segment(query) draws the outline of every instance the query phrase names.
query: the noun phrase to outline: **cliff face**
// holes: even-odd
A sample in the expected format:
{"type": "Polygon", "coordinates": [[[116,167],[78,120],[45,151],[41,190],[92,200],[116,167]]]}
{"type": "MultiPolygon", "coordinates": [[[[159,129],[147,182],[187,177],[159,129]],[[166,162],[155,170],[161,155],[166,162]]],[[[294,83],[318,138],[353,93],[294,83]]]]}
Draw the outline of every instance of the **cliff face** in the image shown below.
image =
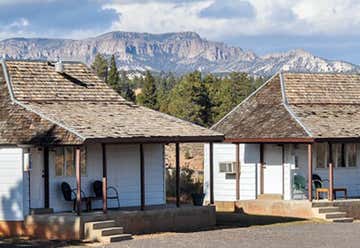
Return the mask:
{"type": "Polygon", "coordinates": [[[261,57],[250,51],[245,51],[241,48],[229,46],[223,43],[209,41],[192,32],[156,34],[125,32],[111,32],[96,37],[80,40],[27,38],[16,38],[0,41],[0,54],[10,58],[23,59],[47,59],[52,60],[59,57],[65,60],[79,60],[90,64],[98,52],[109,56],[115,54],[119,68],[127,70],[140,70],[171,71],[180,73],[198,70],[209,72],[219,72],[242,71],[260,75],[271,75],[282,69],[296,71],[327,72],[360,72],[360,66],[340,61],[331,61],[315,56],[303,50],[294,50],[284,53],[266,55],[261,57]]]}

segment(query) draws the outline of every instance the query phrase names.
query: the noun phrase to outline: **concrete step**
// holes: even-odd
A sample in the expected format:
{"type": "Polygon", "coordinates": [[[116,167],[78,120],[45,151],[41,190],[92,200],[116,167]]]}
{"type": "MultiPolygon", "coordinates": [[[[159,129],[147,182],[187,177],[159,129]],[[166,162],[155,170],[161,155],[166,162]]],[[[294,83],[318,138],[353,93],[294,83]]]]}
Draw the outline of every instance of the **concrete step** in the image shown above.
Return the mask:
{"type": "Polygon", "coordinates": [[[124,233],[124,231],[123,227],[109,227],[111,228],[106,228],[94,230],[94,233],[98,233],[99,236],[108,236],[122,234],[124,233]]]}
{"type": "Polygon", "coordinates": [[[122,241],[132,239],[132,235],[128,234],[117,234],[119,235],[102,236],[98,238],[98,242],[99,241],[103,243],[109,243],[122,241]]]}
{"type": "Polygon", "coordinates": [[[103,221],[89,222],[85,223],[85,231],[89,230],[93,230],[106,228],[115,227],[116,225],[115,221],[113,220],[105,220],[107,221],[103,221]]]}
{"type": "Polygon", "coordinates": [[[348,215],[344,212],[331,212],[333,213],[330,213],[320,214],[323,215],[326,220],[332,219],[343,218],[344,218],[348,215]]]}
{"type": "Polygon", "coordinates": [[[280,194],[260,194],[259,196],[258,194],[258,199],[261,200],[282,200],[282,195],[280,194]]]}
{"type": "Polygon", "coordinates": [[[351,223],[353,222],[353,218],[347,217],[345,218],[338,218],[330,219],[329,221],[333,222],[334,223],[351,223]]]}
{"type": "Polygon", "coordinates": [[[33,208],[30,210],[30,214],[32,215],[47,214],[52,214],[54,212],[53,209],[54,208],[33,208]]]}
{"type": "Polygon", "coordinates": [[[329,207],[325,207],[313,208],[316,213],[320,214],[324,213],[339,212],[340,208],[339,210],[339,207],[335,207],[331,206],[329,207]]]}
{"type": "Polygon", "coordinates": [[[323,201],[316,201],[312,202],[312,207],[314,208],[329,207],[333,207],[334,205],[334,203],[333,202],[323,201]]]}

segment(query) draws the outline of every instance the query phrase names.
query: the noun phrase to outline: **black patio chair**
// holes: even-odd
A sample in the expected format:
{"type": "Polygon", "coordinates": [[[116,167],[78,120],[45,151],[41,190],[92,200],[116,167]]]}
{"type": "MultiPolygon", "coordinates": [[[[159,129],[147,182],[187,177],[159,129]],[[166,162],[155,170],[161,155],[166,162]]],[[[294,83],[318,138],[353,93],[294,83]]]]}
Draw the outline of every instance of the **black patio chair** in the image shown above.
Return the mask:
{"type": "MultiPolygon", "coordinates": [[[[75,211],[77,206],[77,200],[76,202],[77,196],[76,189],[72,189],[68,183],[66,182],[62,182],[61,185],[62,194],[63,194],[65,201],[69,201],[73,202],[73,211],[75,211]]],[[[81,192],[81,201],[86,203],[87,210],[89,211],[89,200],[88,198],[82,190],[81,192]]]]}
{"type": "MultiPolygon", "coordinates": [[[[101,181],[98,180],[93,182],[93,189],[96,199],[102,199],[103,197],[103,185],[101,181]]],[[[114,187],[110,186],[106,188],[108,192],[107,195],[107,199],[115,200],[116,198],[117,202],[118,208],[120,208],[120,204],[119,195],[117,189],[114,187]]]]}
{"type": "Polygon", "coordinates": [[[324,184],[324,182],[329,182],[329,180],[327,179],[323,179],[317,174],[312,174],[312,180],[315,190],[318,188],[323,188],[324,184]]]}
{"type": "Polygon", "coordinates": [[[315,196],[316,194],[316,190],[320,188],[324,188],[325,187],[324,184],[325,182],[329,183],[329,180],[327,179],[323,179],[317,174],[312,174],[313,193],[315,196]]]}

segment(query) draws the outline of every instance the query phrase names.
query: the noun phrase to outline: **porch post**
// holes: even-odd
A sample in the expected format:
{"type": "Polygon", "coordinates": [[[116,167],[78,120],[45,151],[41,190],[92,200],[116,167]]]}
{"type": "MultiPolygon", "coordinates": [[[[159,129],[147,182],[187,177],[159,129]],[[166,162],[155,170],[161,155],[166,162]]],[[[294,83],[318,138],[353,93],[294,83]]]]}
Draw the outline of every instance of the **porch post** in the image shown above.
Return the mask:
{"type": "Polygon", "coordinates": [[[236,143],[236,200],[240,200],[240,147],[239,143],[236,143]]]}
{"type": "Polygon", "coordinates": [[[144,210],[145,208],[145,183],[144,166],[144,155],[143,144],[140,144],[140,182],[141,200],[141,210],[144,210]]]}
{"type": "Polygon", "coordinates": [[[176,169],[176,206],[179,207],[180,207],[180,152],[179,143],[176,143],[176,165],[175,163],[176,169]]]}
{"type": "Polygon", "coordinates": [[[332,145],[329,141],[328,146],[329,144],[329,159],[328,157],[329,165],[329,196],[329,200],[332,201],[333,201],[333,195],[334,183],[333,166],[332,146],[332,145]]]}
{"type": "Polygon", "coordinates": [[[44,166],[43,170],[44,182],[44,208],[48,208],[50,207],[49,194],[49,149],[48,147],[44,147],[43,154],[43,159],[44,166]]]}
{"type": "Polygon", "coordinates": [[[213,142],[210,142],[209,145],[209,164],[210,176],[209,180],[210,196],[210,204],[213,205],[214,203],[214,178],[213,165],[214,161],[213,154],[213,142]]]}
{"type": "Polygon", "coordinates": [[[312,201],[312,176],[313,166],[312,149],[313,144],[308,144],[308,200],[311,201],[312,201]]]}
{"type": "Polygon", "coordinates": [[[103,212],[106,213],[107,213],[107,166],[106,149],[106,144],[102,143],[102,169],[103,173],[102,182],[102,189],[103,195],[102,193],[103,201],[103,212]]]}
{"type": "Polygon", "coordinates": [[[260,143],[260,194],[264,194],[264,144],[262,143],[260,143]]]}
{"type": "Polygon", "coordinates": [[[76,147],[75,156],[76,175],[77,188],[76,193],[77,191],[76,195],[77,209],[76,208],[77,214],[78,215],[82,214],[81,213],[81,171],[80,154],[80,148],[78,147],[76,147]]]}

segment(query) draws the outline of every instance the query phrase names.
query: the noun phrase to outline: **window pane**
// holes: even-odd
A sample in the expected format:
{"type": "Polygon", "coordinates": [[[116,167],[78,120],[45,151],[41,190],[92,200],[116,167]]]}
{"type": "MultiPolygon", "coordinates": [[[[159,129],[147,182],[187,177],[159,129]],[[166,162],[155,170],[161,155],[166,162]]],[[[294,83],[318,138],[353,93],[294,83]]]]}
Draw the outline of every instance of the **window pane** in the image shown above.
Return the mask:
{"type": "Polygon", "coordinates": [[[64,170],[64,149],[62,148],[56,148],[55,155],[55,175],[58,176],[63,176],[64,170]]]}
{"type": "Polygon", "coordinates": [[[81,166],[81,174],[82,176],[86,176],[87,171],[86,158],[86,151],[85,147],[82,147],[81,150],[81,162],[80,160],[81,166]]]}
{"type": "Polygon", "coordinates": [[[317,168],[326,168],[327,166],[327,150],[328,144],[326,143],[318,143],[316,147],[317,147],[317,152],[316,150],[317,158],[317,168]]]}
{"type": "Polygon", "coordinates": [[[65,152],[66,170],[66,176],[74,176],[75,174],[75,168],[74,153],[74,149],[71,147],[67,147],[65,148],[65,152]]]}
{"type": "Polygon", "coordinates": [[[347,166],[350,167],[356,167],[357,159],[357,144],[346,144],[347,161],[347,166]]]}
{"type": "Polygon", "coordinates": [[[332,144],[333,156],[333,162],[335,167],[344,167],[346,166],[344,162],[343,155],[343,144],[332,144]]]}

